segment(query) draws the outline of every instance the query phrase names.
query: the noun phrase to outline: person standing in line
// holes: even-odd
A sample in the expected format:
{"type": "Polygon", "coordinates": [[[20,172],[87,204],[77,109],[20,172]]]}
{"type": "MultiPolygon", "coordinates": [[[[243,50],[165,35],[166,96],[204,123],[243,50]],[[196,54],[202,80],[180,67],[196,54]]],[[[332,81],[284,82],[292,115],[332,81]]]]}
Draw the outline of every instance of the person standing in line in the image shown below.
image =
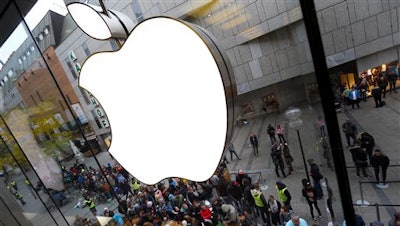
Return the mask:
{"type": "Polygon", "coordinates": [[[276,137],[275,136],[275,129],[270,123],[267,128],[267,133],[269,136],[271,141],[271,145],[273,145],[273,143],[277,141],[276,137]]]}
{"type": "Polygon", "coordinates": [[[88,196],[85,196],[84,198],[84,202],[89,209],[92,213],[94,215],[98,214],[97,213],[97,211],[95,205],[95,204],[92,199],[88,196]]]}
{"type": "Polygon", "coordinates": [[[235,181],[237,181],[238,182],[242,189],[242,191],[244,191],[245,185],[244,186],[243,181],[245,178],[249,181],[250,185],[252,182],[252,178],[246,173],[242,170],[239,170],[237,176],[236,174],[235,181]]]}
{"type": "MultiPolygon", "coordinates": [[[[360,171],[361,171],[364,177],[368,177],[368,175],[366,171],[368,166],[368,156],[367,152],[362,149],[360,144],[360,146],[354,150],[355,163],[357,176],[358,178],[360,175],[360,171]]],[[[361,141],[356,142],[359,143],[361,143],[361,141]]]]}
{"type": "Polygon", "coordinates": [[[365,103],[367,99],[367,94],[366,94],[368,90],[369,84],[364,74],[363,77],[359,85],[360,93],[360,99],[362,99],[365,103]]]}
{"type": "Polygon", "coordinates": [[[309,173],[313,180],[313,186],[315,190],[315,199],[317,200],[322,198],[323,197],[323,193],[322,188],[320,182],[322,178],[323,180],[323,175],[322,175],[318,166],[314,161],[313,159],[308,159],[308,161],[310,165],[310,171],[309,173]]]}
{"type": "Polygon", "coordinates": [[[278,200],[277,201],[273,195],[269,195],[268,200],[269,207],[269,211],[271,215],[271,220],[273,225],[281,225],[280,214],[281,204],[278,200]]]}
{"type": "Polygon", "coordinates": [[[284,178],[286,177],[286,175],[284,171],[284,163],[282,155],[281,145],[276,141],[272,147],[271,150],[271,158],[275,166],[275,170],[277,177],[280,177],[279,170],[280,169],[284,178]]]}
{"type": "Polygon", "coordinates": [[[359,104],[360,94],[359,90],[357,89],[356,85],[353,85],[352,89],[349,93],[349,97],[352,107],[352,109],[354,109],[354,105],[356,105],[358,109],[360,108],[359,104]]]}
{"type": "Polygon", "coordinates": [[[221,207],[222,212],[225,213],[226,216],[223,222],[225,224],[232,226],[239,226],[240,224],[240,219],[238,211],[233,205],[229,204],[222,204],[221,207]]]}
{"type": "Polygon", "coordinates": [[[252,145],[253,151],[254,156],[258,156],[259,155],[258,146],[258,139],[255,133],[253,132],[251,132],[250,135],[249,140],[250,138],[250,144],[252,145]]]}
{"type": "Polygon", "coordinates": [[[282,128],[280,124],[277,124],[276,127],[276,133],[279,139],[280,143],[286,143],[286,141],[284,137],[284,131],[283,126],[282,128]]]}
{"type": "Polygon", "coordinates": [[[287,186],[283,183],[281,181],[277,181],[276,184],[276,189],[278,196],[280,200],[284,205],[285,206],[290,210],[292,210],[292,208],[290,204],[292,198],[287,186]]]}
{"type": "Polygon", "coordinates": [[[374,153],[371,157],[371,164],[374,169],[375,175],[377,182],[377,184],[380,184],[379,173],[380,175],[380,167],[382,170],[382,181],[383,185],[386,185],[387,168],[388,168],[390,161],[389,157],[383,154],[380,149],[376,149],[374,153]]]}
{"type": "Polygon", "coordinates": [[[394,71],[395,70],[390,70],[390,72],[389,72],[387,80],[389,81],[389,85],[390,89],[389,90],[389,94],[393,93],[391,92],[397,93],[396,89],[396,85],[397,77],[394,71]]]}
{"type": "Polygon", "coordinates": [[[387,80],[385,75],[382,75],[379,77],[378,84],[380,88],[382,93],[382,97],[385,98],[386,92],[386,88],[388,84],[387,80]]]}
{"type": "Polygon", "coordinates": [[[365,150],[367,153],[369,161],[371,160],[372,152],[373,154],[373,149],[375,145],[375,141],[373,136],[369,133],[367,132],[363,132],[360,137],[361,143],[361,148],[365,149],[365,150]]]}
{"type": "Polygon", "coordinates": [[[306,179],[303,179],[302,183],[303,183],[302,195],[306,200],[309,206],[311,215],[314,221],[317,222],[317,221],[322,219],[321,212],[319,208],[317,200],[315,195],[315,191],[313,187],[310,182],[306,179]],[[318,219],[314,214],[314,208],[317,210],[318,214],[318,219]]]}
{"type": "Polygon", "coordinates": [[[237,153],[236,152],[235,148],[233,144],[234,143],[230,143],[229,147],[228,148],[230,154],[230,158],[232,162],[233,160],[233,155],[235,155],[237,159],[237,160],[241,160],[237,153]]]}
{"type": "Polygon", "coordinates": [[[378,84],[375,84],[374,88],[372,89],[371,94],[373,96],[375,104],[375,108],[378,108],[383,106],[382,97],[382,91],[378,84]]]}
{"type": "Polygon", "coordinates": [[[263,221],[265,225],[270,226],[270,215],[268,211],[269,207],[269,205],[265,198],[263,194],[259,189],[255,188],[251,190],[251,195],[253,196],[255,205],[257,209],[260,214],[263,221]]]}
{"type": "Polygon", "coordinates": [[[293,210],[289,210],[286,206],[282,206],[280,212],[280,220],[282,224],[283,225],[284,225],[291,220],[291,215],[295,213],[294,212],[293,210]]]}
{"type": "Polygon", "coordinates": [[[351,90],[350,88],[346,86],[342,94],[344,98],[345,101],[345,105],[350,105],[351,103],[351,101],[349,97],[349,94],[351,90]]]}
{"type": "Polygon", "coordinates": [[[287,143],[284,143],[282,152],[283,154],[284,159],[286,164],[288,167],[288,175],[289,175],[294,171],[292,163],[294,160],[294,158],[292,157],[287,143]]]}
{"type": "Polygon", "coordinates": [[[350,138],[352,138],[353,142],[356,140],[356,136],[358,129],[357,131],[357,126],[349,119],[347,119],[345,123],[342,125],[342,129],[345,135],[347,143],[347,148],[351,146],[350,138]]]}
{"type": "Polygon", "coordinates": [[[251,193],[251,190],[255,188],[255,185],[251,183],[251,182],[248,178],[244,178],[242,181],[243,186],[244,184],[243,199],[243,210],[250,214],[254,216],[258,216],[257,211],[255,205],[255,201],[251,193]]]}

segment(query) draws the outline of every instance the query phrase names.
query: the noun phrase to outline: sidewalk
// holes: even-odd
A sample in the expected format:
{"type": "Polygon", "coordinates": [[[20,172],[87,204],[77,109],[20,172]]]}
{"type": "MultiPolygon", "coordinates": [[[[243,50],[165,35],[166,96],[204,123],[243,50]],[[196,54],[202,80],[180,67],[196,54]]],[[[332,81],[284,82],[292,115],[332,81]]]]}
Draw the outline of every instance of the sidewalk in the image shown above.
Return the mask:
{"type": "MultiPolygon", "coordinates": [[[[319,133],[315,126],[318,115],[323,115],[322,107],[318,104],[312,106],[307,105],[295,106],[302,110],[303,125],[295,129],[288,127],[288,121],[284,116],[285,109],[278,113],[268,114],[250,121],[250,125],[235,129],[233,139],[236,150],[242,160],[235,160],[229,163],[228,167],[231,173],[237,173],[240,169],[246,172],[261,172],[261,179],[260,184],[264,189],[264,195],[273,195],[277,197],[275,186],[276,181],[280,180],[287,185],[292,197],[292,207],[303,218],[312,224],[309,207],[301,193],[302,186],[301,180],[306,177],[299,141],[296,130],[298,129],[304,153],[305,159],[313,158],[320,167],[322,173],[328,179],[334,195],[333,202],[333,208],[337,219],[344,219],[337,186],[338,182],[335,172],[327,167],[326,161],[323,157],[319,143],[319,133]],[[274,125],[278,124],[285,125],[286,138],[294,160],[294,172],[286,178],[277,178],[274,171],[274,166],[269,154],[271,146],[270,140],[266,130],[268,124],[274,125]],[[251,131],[258,135],[260,155],[254,158],[248,137],[251,131]]],[[[400,141],[399,137],[400,131],[400,93],[386,94],[386,106],[376,109],[372,98],[360,103],[360,109],[352,109],[349,105],[344,113],[337,113],[338,124],[340,128],[346,119],[350,119],[356,122],[359,132],[367,131],[374,136],[376,144],[375,148],[379,148],[392,159],[390,165],[400,165],[400,141]]],[[[372,204],[400,205],[400,183],[391,183],[388,189],[377,189],[374,183],[362,183],[362,190],[364,199],[372,204]]],[[[358,179],[354,168],[348,168],[348,172],[354,204],[361,200],[359,180],[371,182],[375,180],[373,169],[370,168],[368,173],[373,176],[366,179],[362,178],[358,179]]],[[[376,220],[378,216],[375,207],[355,207],[356,212],[362,215],[367,224],[376,220]]],[[[400,211],[400,207],[379,207],[380,220],[387,225],[395,210],[400,211]]],[[[394,166],[388,169],[387,181],[400,181],[400,167],[394,166]]],[[[320,225],[326,225],[330,220],[326,211],[326,201],[321,199],[318,203],[324,217],[320,225]]],[[[347,151],[344,134],[341,134],[341,138],[347,167],[352,167],[351,154],[347,151]]],[[[328,195],[325,191],[324,198],[328,195]]],[[[230,162],[229,153],[227,157],[230,162]]]]}

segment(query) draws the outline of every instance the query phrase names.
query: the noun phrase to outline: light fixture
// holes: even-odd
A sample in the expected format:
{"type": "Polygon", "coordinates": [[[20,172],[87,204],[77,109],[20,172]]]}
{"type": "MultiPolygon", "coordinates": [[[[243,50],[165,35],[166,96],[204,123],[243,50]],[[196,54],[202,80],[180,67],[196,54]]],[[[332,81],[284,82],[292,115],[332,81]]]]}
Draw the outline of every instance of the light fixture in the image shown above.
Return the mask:
{"type": "Polygon", "coordinates": [[[382,64],[381,69],[382,72],[385,72],[387,68],[386,64],[382,64]]]}

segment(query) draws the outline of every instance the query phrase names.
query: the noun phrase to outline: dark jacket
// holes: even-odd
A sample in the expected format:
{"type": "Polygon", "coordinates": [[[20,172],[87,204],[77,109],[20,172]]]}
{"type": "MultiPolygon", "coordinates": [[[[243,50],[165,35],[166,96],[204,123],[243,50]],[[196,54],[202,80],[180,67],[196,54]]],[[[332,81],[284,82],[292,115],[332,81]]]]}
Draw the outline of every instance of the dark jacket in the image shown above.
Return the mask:
{"type": "Polygon", "coordinates": [[[271,157],[274,164],[278,164],[279,162],[283,161],[282,154],[282,152],[280,148],[276,149],[272,149],[271,153],[271,157]]]}
{"type": "Polygon", "coordinates": [[[378,156],[374,154],[371,157],[371,164],[373,167],[377,167],[381,166],[384,167],[388,167],[389,165],[390,160],[389,159],[386,155],[382,154],[380,155],[382,156],[378,156]]]}
{"type": "Polygon", "coordinates": [[[258,140],[257,136],[250,136],[250,143],[253,145],[257,146],[258,144],[258,140]]]}
{"type": "Polygon", "coordinates": [[[310,185],[306,186],[304,186],[302,190],[302,194],[304,198],[305,198],[308,203],[311,203],[316,202],[315,196],[315,192],[314,188],[310,185]]]}
{"type": "Polygon", "coordinates": [[[350,121],[346,121],[342,126],[343,132],[346,134],[357,134],[357,128],[355,124],[350,121]]]}
{"type": "Polygon", "coordinates": [[[376,86],[372,89],[371,93],[374,98],[378,98],[381,97],[382,93],[382,91],[380,87],[376,86]]]}
{"type": "Polygon", "coordinates": [[[363,150],[360,148],[358,148],[354,154],[355,154],[355,160],[356,164],[360,165],[361,166],[367,166],[367,162],[368,158],[367,152],[363,150]]]}
{"type": "Polygon", "coordinates": [[[269,125],[267,129],[267,133],[271,136],[274,136],[275,134],[275,128],[270,125],[269,125]]]}
{"type": "Polygon", "coordinates": [[[365,132],[361,134],[361,147],[364,148],[373,148],[375,146],[375,142],[373,136],[366,132],[365,132]]]}
{"type": "Polygon", "coordinates": [[[323,177],[317,164],[313,163],[310,164],[310,169],[311,177],[312,177],[314,181],[318,181],[322,179],[323,177]]]}
{"type": "Polygon", "coordinates": [[[243,196],[242,189],[239,184],[235,181],[233,181],[228,185],[227,190],[228,195],[229,195],[235,199],[237,200],[241,200],[242,196],[243,196]]]}

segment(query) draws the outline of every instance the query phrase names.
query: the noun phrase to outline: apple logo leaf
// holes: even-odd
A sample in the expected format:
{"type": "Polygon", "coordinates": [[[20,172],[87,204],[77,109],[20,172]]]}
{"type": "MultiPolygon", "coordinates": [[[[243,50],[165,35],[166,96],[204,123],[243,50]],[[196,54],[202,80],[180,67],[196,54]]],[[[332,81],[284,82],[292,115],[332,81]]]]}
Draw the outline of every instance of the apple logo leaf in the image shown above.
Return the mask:
{"type": "Polygon", "coordinates": [[[102,8],[99,6],[83,3],[75,2],[67,5],[67,8],[72,18],[81,30],[89,36],[95,39],[102,40],[106,40],[112,38],[127,38],[134,25],[133,21],[128,17],[126,15],[114,10],[107,10],[104,12],[102,8]]]}
{"type": "Polygon", "coordinates": [[[80,73],[79,84],[94,95],[103,107],[111,125],[112,139],[109,151],[124,168],[142,182],[148,184],[155,184],[166,178],[179,177],[194,181],[205,181],[213,175],[221,159],[222,153],[232,136],[234,117],[233,97],[236,93],[235,86],[230,76],[231,67],[228,60],[217,46],[214,38],[200,27],[177,19],[162,16],[146,19],[137,25],[118,51],[95,53],[84,62],[80,73]]]}

